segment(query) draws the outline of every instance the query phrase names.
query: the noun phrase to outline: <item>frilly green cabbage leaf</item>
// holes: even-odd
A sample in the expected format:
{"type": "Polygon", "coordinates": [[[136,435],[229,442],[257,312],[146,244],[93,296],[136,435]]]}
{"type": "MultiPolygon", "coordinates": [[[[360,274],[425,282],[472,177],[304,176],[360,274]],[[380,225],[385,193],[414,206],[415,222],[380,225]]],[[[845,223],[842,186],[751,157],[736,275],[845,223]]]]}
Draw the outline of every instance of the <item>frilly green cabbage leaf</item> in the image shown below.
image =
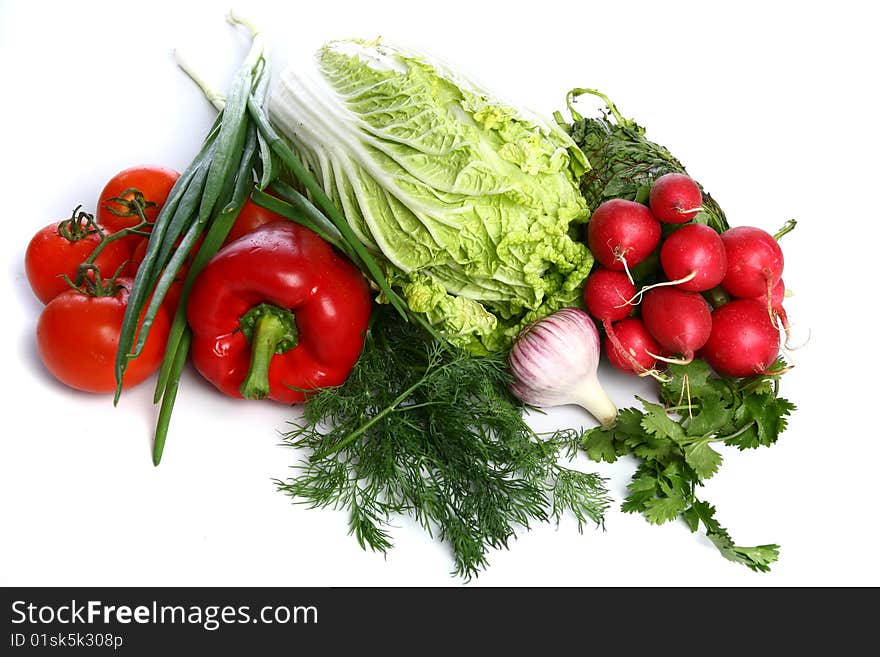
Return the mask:
{"type": "Polygon", "coordinates": [[[586,246],[571,238],[573,224],[586,221],[590,213],[576,183],[589,166],[583,153],[558,125],[506,104],[427,56],[376,42],[351,40],[329,42],[316,54],[314,70],[286,69],[269,97],[268,115],[316,175],[327,193],[339,205],[358,238],[379,256],[389,278],[415,312],[422,313],[451,340],[475,352],[505,349],[523,326],[564,306],[577,304],[578,289],[594,263],[586,246]]]}

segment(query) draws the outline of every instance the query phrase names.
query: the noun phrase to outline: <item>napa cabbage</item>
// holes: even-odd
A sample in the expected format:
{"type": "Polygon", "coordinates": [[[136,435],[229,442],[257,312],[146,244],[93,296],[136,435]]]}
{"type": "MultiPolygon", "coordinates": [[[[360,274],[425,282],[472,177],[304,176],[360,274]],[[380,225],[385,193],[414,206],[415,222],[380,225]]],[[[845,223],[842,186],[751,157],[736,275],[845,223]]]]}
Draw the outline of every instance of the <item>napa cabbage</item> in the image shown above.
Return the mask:
{"type": "Polygon", "coordinates": [[[578,291],[594,260],[585,246],[572,237],[577,224],[588,220],[589,210],[577,182],[589,166],[583,153],[557,124],[504,102],[434,58],[377,41],[344,40],[327,43],[317,53],[311,66],[290,66],[281,74],[268,99],[268,116],[316,176],[363,244],[374,252],[392,283],[414,312],[421,313],[452,341],[476,353],[506,349],[523,326],[562,307],[578,304],[578,291]]]}

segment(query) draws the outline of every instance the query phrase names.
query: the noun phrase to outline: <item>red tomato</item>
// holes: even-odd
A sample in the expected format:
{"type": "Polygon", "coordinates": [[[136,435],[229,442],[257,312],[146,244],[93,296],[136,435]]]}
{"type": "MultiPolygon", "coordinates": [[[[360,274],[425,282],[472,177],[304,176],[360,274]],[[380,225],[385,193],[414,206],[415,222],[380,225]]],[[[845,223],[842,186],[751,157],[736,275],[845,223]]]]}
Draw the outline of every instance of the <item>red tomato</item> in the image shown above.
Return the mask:
{"type": "MultiPolygon", "coordinates": [[[[114,367],[121,326],[128,300],[132,279],[120,278],[117,283],[124,286],[111,296],[93,296],[71,289],[57,296],[45,306],[38,321],[36,332],[38,352],[43,363],[56,379],[75,389],[96,393],[114,392],[116,385],[114,367]]],[[[143,350],[139,356],[129,361],[123,380],[123,389],[130,388],[142,382],[158,369],[162,361],[170,326],[170,320],[166,309],[159,308],[143,350]]]]}
{"type": "MultiPolygon", "coordinates": [[[[86,260],[101,241],[101,236],[93,226],[83,223],[76,224],[76,217],[67,220],[47,225],[32,238],[25,252],[25,270],[30,286],[37,297],[45,304],[59,294],[70,289],[61,274],[67,275],[72,281],[76,278],[78,266],[86,260]]],[[[123,240],[117,240],[108,243],[96,259],[95,264],[103,276],[108,278],[114,275],[118,269],[131,255],[130,244],[123,240]]]]}
{"type": "Polygon", "coordinates": [[[248,199],[243,205],[233,225],[224,242],[224,245],[236,240],[237,239],[263,225],[274,221],[285,220],[286,218],[260,206],[248,199]]]}
{"type": "Polygon", "coordinates": [[[141,192],[146,202],[155,204],[147,207],[143,213],[149,222],[153,222],[164,204],[173,186],[179,177],[179,173],[171,169],[159,166],[147,165],[126,169],[116,174],[105,186],[100,195],[97,210],[97,222],[113,232],[136,225],[141,221],[135,213],[129,216],[117,216],[109,208],[125,213],[130,210],[125,203],[110,201],[110,199],[119,197],[130,200],[134,197],[134,193],[124,193],[131,188],[141,192]]]}

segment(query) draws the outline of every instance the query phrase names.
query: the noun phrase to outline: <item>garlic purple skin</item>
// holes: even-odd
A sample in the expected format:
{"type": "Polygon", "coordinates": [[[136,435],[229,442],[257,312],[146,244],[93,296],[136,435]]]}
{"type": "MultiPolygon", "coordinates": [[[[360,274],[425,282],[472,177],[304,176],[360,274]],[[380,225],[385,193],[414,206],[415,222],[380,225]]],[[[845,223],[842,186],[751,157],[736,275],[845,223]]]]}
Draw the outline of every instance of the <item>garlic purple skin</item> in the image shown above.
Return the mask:
{"type": "Polygon", "coordinates": [[[586,312],[575,308],[565,308],[531,325],[519,335],[509,354],[509,366],[514,379],[510,386],[512,393],[526,404],[540,408],[571,404],[580,405],[590,413],[605,427],[614,425],[618,410],[598,381],[597,372],[600,356],[600,340],[595,324],[586,312]]]}

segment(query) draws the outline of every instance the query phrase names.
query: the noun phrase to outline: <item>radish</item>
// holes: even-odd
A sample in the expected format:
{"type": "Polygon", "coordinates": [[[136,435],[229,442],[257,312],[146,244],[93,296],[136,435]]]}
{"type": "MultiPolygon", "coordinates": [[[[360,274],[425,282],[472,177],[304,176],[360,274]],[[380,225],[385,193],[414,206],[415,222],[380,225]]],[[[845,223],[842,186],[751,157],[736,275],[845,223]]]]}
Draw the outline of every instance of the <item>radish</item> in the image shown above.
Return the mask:
{"type": "Polygon", "coordinates": [[[607,269],[618,271],[625,271],[644,260],[658,245],[661,235],[660,224],[647,207],[639,203],[621,199],[612,199],[600,205],[594,212],[588,224],[588,239],[589,247],[598,262],[607,269]]]}
{"type": "Polygon", "coordinates": [[[682,290],[693,292],[699,292],[711,289],[721,282],[727,272],[727,257],[724,245],[718,233],[708,226],[701,224],[689,224],[676,230],[665,239],[660,251],[661,265],[666,276],[682,290]]]}
{"type": "Polygon", "coordinates": [[[736,299],[712,312],[712,329],[708,340],[699,354],[721,375],[742,377],[765,373],[775,360],[779,351],[779,332],[768,315],[766,304],[754,299],[736,299]]]}
{"type": "Polygon", "coordinates": [[[784,263],[782,251],[775,239],[767,232],[755,227],[741,226],[726,230],[721,236],[727,256],[728,265],[727,272],[721,282],[721,286],[734,297],[747,298],[762,297],[766,299],[768,294],[778,282],[782,275],[784,263]]]}
{"type": "MultiPolygon", "coordinates": [[[[638,352],[638,342],[626,341],[626,347],[621,343],[621,339],[616,335],[617,327],[624,323],[633,306],[630,301],[635,295],[635,287],[625,272],[599,268],[590,275],[584,287],[584,302],[589,314],[602,323],[606,335],[605,342],[605,349],[612,363],[621,371],[643,375],[652,373],[655,360],[642,352],[638,358],[630,354],[628,347],[635,347],[638,352]],[[649,362],[648,366],[643,366],[643,362],[649,362]]],[[[648,336],[654,345],[653,339],[648,336]]],[[[640,325],[640,321],[634,320],[640,325]]]]}
{"type": "Polygon", "coordinates": [[[678,173],[668,173],[656,179],[652,185],[649,196],[649,202],[650,208],[655,217],[662,222],[676,224],[684,223],[692,219],[702,208],[702,193],[695,181],[686,175],[678,173]]]}
{"type": "Polygon", "coordinates": [[[780,278],[769,292],[769,297],[766,288],[760,295],[756,295],[754,299],[763,303],[768,310],[768,314],[771,315],[780,311],[784,312],[782,305],[785,295],[785,286],[783,280],[780,278]]]}
{"type": "Polygon", "coordinates": [[[613,325],[613,333],[606,333],[604,344],[606,354],[610,363],[617,369],[625,373],[642,375],[652,372],[656,365],[656,359],[654,355],[660,352],[661,348],[654,338],[649,334],[642,321],[637,318],[626,318],[613,325]]]}
{"type": "Polygon", "coordinates": [[[681,354],[683,360],[671,361],[654,353],[659,359],[667,362],[688,363],[692,361],[695,352],[703,346],[709,337],[712,326],[711,312],[708,304],[701,295],[669,287],[660,287],[649,291],[645,294],[641,307],[642,319],[648,331],[657,341],[661,347],[669,352],[681,354]]]}
{"type": "Polygon", "coordinates": [[[587,310],[592,317],[602,322],[615,322],[628,316],[633,307],[628,301],[635,296],[635,287],[624,272],[600,268],[590,274],[584,287],[584,301],[587,310]]]}
{"type": "Polygon", "coordinates": [[[786,336],[785,345],[787,349],[793,349],[790,345],[791,333],[789,324],[787,314],[782,304],[785,297],[785,286],[783,280],[779,280],[770,292],[769,299],[766,290],[763,295],[754,298],[765,306],[767,313],[771,320],[777,328],[781,327],[784,331],[786,336]]]}

